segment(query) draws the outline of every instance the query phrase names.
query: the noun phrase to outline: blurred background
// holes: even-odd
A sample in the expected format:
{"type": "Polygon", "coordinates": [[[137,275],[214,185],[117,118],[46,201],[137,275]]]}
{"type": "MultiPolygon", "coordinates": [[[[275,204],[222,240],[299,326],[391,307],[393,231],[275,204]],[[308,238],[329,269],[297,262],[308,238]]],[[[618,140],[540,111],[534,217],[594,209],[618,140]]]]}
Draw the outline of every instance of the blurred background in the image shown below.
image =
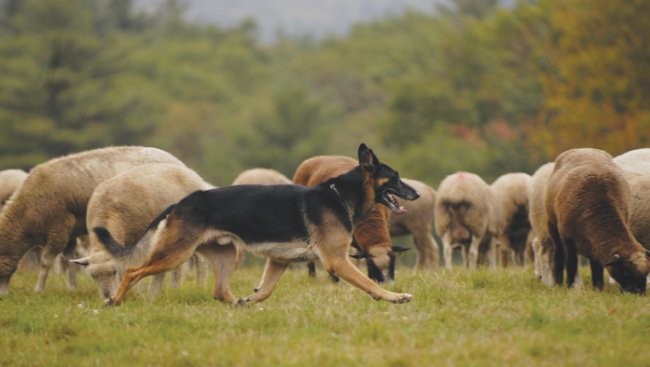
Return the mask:
{"type": "Polygon", "coordinates": [[[130,144],[155,146],[172,152],[214,185],[228,185],[240,171],[256,166],[274,168],[290,177],[301,160],[317,154],[355,155],[359,142],[367,142],[379,156],[406,177],[422,180],[435,187],[444,176],[460,169],[478,173],[489,182],[505,172],[522,171],[530,173],[565,149],[582,146],[602,148],[614,155],[647,145],[650,138],[650,1],[574,0],[503,1],[493,0],[265,0],[0,0],[0,168],[29,168],[52,157],[96,147],[130,144]]]}

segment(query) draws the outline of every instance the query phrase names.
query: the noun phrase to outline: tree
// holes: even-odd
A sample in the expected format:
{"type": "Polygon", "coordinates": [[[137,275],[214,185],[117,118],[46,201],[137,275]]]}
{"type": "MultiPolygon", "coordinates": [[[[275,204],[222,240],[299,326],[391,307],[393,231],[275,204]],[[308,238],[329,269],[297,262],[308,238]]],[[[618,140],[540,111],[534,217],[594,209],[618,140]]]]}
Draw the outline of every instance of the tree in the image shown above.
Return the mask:
{"type": "Polygon", "coordinates": [[[648,145],[650,137],[647,133],[650,127],[650,42],[647,36],[650,32],[650,2],[639,0],[622,2],[573,0],[575,1],[557,1],[553,14],[553,24],[557,32],[548,47],[550,58],[549,72],[544,74],[543,83],[545,101],[536,129],[538,133],[535,142],[545,148],[547,154],[552,157],[566,149],[579,146],[590,146],[604,149],[615,155],[630,149],[648,145]]]}

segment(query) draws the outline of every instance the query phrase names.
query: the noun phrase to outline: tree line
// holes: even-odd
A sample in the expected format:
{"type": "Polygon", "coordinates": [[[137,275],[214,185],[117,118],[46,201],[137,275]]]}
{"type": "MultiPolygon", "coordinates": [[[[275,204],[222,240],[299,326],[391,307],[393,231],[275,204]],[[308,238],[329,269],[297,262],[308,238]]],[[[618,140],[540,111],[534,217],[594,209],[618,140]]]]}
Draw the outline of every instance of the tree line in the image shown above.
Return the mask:
{"type": "Polygon", "coordinates": [[[496,0],[453,0],[432,14],[409,12],[389,19],[356,25],[348,35],[318,40],[285,37],[270,45],[258,41],[254,19],[230,28],[192,23],[184,18],[182,1],[167,0],[154,12],[138,13],[130,0],[5,0],[0,11],[0,168],[28,168],[55,156],[101,146],[129,144],[151,145],[170,151],[215,185],[229,184],[241,170],[257,166],[274,168],[290,176],[302,159],[319,154],[354,155],[358,142],[366,142],[404,175],[436,185],[444,176],[458,170],[471,170],[490,180],[508,171],[531,171],[567,148],[592,145],[615,154],[648,145],[650,121],[650,2],[639,0],[616,2],[605,0],[521,0],[511,7],[501,7],[496,0]]]}

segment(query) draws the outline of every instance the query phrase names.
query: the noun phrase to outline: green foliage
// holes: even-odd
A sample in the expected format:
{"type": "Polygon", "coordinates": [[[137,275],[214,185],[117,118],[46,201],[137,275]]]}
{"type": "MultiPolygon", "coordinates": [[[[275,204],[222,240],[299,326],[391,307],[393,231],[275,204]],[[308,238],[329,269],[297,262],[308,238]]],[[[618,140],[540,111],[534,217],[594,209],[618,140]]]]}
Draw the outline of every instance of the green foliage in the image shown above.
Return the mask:
{"type": "Polygon", "coordinates": [[[353,156],[360,141],[371,145],[385,161],[409,176],[433,184],[456,169],[474,171],[489,179],[510,171],[530,172],[562,150],[574,146],[596,146],[616,153],[647,145],[646,127],[650,126],[647,40],[649,8],[646,1],[618,2],[570,0],[520,1],[506,9],[493,0],[448,2],[432,15],[409,12],[389,19],[356,25],[348,36],[321,40],[283,38],[272,46],[257,43],[255,22],[249,19],[231,28],[188,22],[183,16],[186,2],[178,0],[163,1],[155,11],[135,13],[132,0],[14,0],[4,2],[0,14],[0,166],[28,168],[54,156],[94,147],[122,144],[153,145],[172,152],[214,184],[228,185],[240,171],[258,165],[277,169],[290,177],[301,160],[315,154],[339,154],[353,156]]]}

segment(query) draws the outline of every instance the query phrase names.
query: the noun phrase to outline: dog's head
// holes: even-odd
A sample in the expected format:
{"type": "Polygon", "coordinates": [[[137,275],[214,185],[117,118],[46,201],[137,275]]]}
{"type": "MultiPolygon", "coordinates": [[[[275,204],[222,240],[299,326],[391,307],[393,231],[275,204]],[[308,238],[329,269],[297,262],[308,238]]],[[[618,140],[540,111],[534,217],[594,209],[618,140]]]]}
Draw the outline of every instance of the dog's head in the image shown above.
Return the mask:
{"type": "Polygon", "coordinates": [[[650,249],[643,251],[636,251],[626,256],[622,256],[616,253],[605,265],[605,266],[610,275],[619,283],[622,291],[640,294],[645,294],[648,271],[650,270],[650,249]]]}
{"type": "Polygon", "coordinates": [[[387,165],[380,162],[372,150],[362,143],[359,147],[358,154],[359,164],[364,174],[364,181],[373,186],[375,197],[375,202],[386,206],[394,213],[399,213],[404,212],[404,209],[399,203],[395,197],[396,196],[406,200],[414,200],[420,197],[417,191],[400,179],[398,172],[387,165]]]}

